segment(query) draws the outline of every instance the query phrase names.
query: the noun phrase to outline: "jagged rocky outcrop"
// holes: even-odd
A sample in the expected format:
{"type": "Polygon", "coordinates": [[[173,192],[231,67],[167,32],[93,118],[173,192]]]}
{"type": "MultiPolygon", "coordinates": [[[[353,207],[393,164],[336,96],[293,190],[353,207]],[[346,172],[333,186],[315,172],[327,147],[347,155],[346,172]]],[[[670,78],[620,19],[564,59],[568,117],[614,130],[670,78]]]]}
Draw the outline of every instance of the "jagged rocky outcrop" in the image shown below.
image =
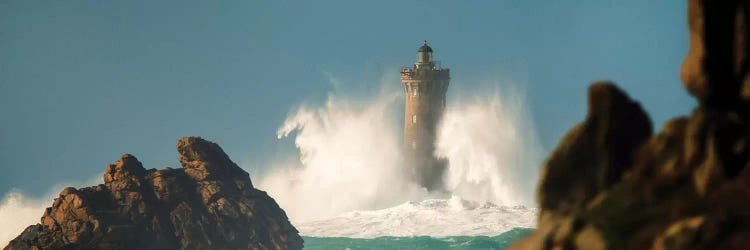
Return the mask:
{"type": "Polygon", "coordinates": [[[218,145],[197,137],[185,137],[178,141],[179,160],[183,167],[179,169],[145,169],[133,155],[125,154],[113,164],[109,165],[104,175],[104,184],[78,189],[70,187],[64,189],[44,213],[40,224],[29,226],[4,249],[21,249],[301,249],[303,242],[297,231],[290,223],[284,211],[263,191],[254,188],[248,174],[233,162],[229,158],[218,145]]]}
{"type": "Polygon", "coordinates": [[[666,123],[659,133],[651,136],[651,123],[643,110],[622,91],[610,83],[595,83],[589,90],[589,112],[585,121],[568,132],[545,163],[537,194],[540,210],[537,230],[530,236],[514,244],[513,249],[750,249],[750,81],[748,75],[750,67],[750,44],[747,40],[750,33],[750,0],[688,0],[688,15],[690,34],[690,48],[680,75],[686,88],[700,102],[690,116],[674,118],[666,123]]]}

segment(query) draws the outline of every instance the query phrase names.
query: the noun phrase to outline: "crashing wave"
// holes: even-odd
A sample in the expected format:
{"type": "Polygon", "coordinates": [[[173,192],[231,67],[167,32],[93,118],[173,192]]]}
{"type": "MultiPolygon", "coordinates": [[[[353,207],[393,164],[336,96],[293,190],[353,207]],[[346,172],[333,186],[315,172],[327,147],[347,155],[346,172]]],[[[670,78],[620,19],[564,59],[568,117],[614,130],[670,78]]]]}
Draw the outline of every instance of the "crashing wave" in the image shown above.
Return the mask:
{"type": "Polygon", "coordinates": [[[381,210],[348,212],[332,218],[304,223],[295,225],[303,236],[324,237],[374,238],[384,236],[430,236],[434,237],[465,236],[493,236],[510,230],[514,228],[529,228],[534,226],[536,222],[537,209],[523,206],[500,206],[490,203],[480,203],[464,200],[454,195],[449,199],[429,199],[418,202],[409,202],[393,207],[381,210]]]}

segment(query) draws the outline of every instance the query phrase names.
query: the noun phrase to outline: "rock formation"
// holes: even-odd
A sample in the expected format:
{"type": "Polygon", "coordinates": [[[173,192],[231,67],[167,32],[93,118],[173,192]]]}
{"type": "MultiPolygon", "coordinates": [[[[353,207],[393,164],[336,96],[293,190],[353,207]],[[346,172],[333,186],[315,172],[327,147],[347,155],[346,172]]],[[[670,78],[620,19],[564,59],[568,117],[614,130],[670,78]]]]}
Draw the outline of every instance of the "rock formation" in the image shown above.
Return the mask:
{"type": "Polygon", "coordinates": [[[658,134],[651,136],[651,123],[642,109],[611,83],[595,83],[589,90],[589,112],[585,121],[568,132],[545,163],[537,194],[540,211],[537,230],[530,236],[514,244],[512,249],[750,249],[750,81],[748,75],[750,67],[750,44],[747,40],[750,33],[750,0],[688,0],[688,15],[690,34],[690,49],[682,68],[681,76],[686,89],[699,100],[699,105],[689,117],[678,117],[667,122],[658,134]]]}
{"type": "Polygon", "coordinates": [[[39,224],[29,226],[4,249],[241,249],[301,249],[303,242],[297,231],[290,223],[284,211],[263,191],[254,188],[248,174],[233,162],[229,158],[217,144],[195,137],[187,137],[179,140],[177,146],[180,156],[181,169],[145,169],[133,155],[125,154],[113,164],[109,165],[104,175],[104,184],[78,189],[70,187],[64,189],[44,213],[39,224]]]}

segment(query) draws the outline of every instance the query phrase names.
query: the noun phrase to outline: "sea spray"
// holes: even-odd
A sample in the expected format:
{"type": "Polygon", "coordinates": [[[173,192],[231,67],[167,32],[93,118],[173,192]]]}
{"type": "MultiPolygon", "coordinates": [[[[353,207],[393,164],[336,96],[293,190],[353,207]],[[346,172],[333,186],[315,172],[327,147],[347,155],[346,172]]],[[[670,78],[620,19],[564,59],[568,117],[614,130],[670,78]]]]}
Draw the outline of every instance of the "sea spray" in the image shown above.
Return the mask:
{"type": "Polygon", "coordinates": [[[453,194],[469,200],[505,205],[533,205],[533,188],[538,172],[540,149],[522,92],[510,88],[505,93],[497,91],[491,94],[478,95],[466,98],[467,101],[458,101],[449,105],[439,127],[435,155],[449,160],[448,172],[443,176],[446,187],[453,194]]]}
{"type": "Polygon", "coordinates": [[[282,206],[293,221],[298,222],[331,217],[346,211],[375,209],[393,206],[406,200],[420,199],[428,194],[425,190],[408,181],[402,166],[401,143],[398,124],[394,111],[399,97],[399,93],[382,93],[376,99],[366,102],[350,101],[331,94],[323,107],[303,106],[289,116],[278,131],[278,137],[283,138],[295,134],[295,145],[299,149],[298,164],[271,167],[271,172],[260,177],[258,185],[269,192],[282,206]]]}
{"type": "Polygon", "coordinates": [[[257,178],[258,186],[271,194],[287,212],[293,222],[298,223],[330,218],[345,212],[389,208],[408,201],[419,201],[429,198],[447,198],[452,193],[469,200],[507,205],[530,204],[532,190],[538,164],[536,142],[533,124],[527,115],[521,92],[508,91],[509,95],[502,95],[498,92],[487,92],[456,102],[449,102],[445,117],[439,129],[436,155],[449,159],[449,170],[444,177],[447,184],[447,193],[430,193],[409,180],[404,172],[402,149],[400,110],[402,95],[400,91],[384,91],[369,100],[349,99],[344,95],[331,92],[324,106],[303,106],[290,114],[277,132],[279,138],[293,137],[299,153],[295,164],[276,164],[257,178]]]}
{"type": "Polygon", "coordinates": [[[38,223],[43,214],[44,210],[52,202],[52,197],[36,198],[28,197],[17,190],[11,190],[8,194],[7,192],[0,202],[0,226],[0,246],[5,246],[14,238],[18,236],[26,227],[34,223],[38,223]]]}

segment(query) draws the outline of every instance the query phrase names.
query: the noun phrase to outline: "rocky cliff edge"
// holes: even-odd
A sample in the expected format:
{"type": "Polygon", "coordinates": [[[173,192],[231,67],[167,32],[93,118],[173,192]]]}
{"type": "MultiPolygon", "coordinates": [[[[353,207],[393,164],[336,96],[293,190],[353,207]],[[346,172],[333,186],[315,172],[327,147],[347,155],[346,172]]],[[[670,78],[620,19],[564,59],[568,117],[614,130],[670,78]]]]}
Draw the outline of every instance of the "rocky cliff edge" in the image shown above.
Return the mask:
{"type": "Polygon", "coordinates": [[[233,162],[217,144],[197,137],[184,137],[176,143],[182,169],[146,169],[133,155],[125,154],[113,164],[108,165],[103,177],[104,184],[78,189],[70,187],[64,189],[44,213],[39,224],[29,226],[5,248],[6,250],[27,249],[302,249],[303,241],[295,227],[291,225],[285,213],[270,196],[263,191],[254,188],[248,174],[233,162]]]}

